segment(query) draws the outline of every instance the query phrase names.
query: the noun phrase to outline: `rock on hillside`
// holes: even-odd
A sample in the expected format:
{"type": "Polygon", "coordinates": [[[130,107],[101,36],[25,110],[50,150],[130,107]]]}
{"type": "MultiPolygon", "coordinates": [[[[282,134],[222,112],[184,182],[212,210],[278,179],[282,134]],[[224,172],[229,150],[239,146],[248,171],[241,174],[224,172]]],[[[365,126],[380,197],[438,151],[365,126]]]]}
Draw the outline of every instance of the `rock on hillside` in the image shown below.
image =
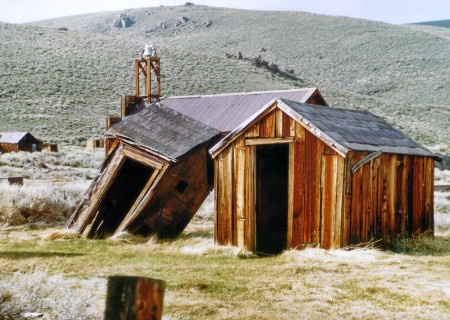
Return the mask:
{"type": "Polygon", "coordinates": [[[116,19],[113,25],[115,26],[113,27],[120,28],[127,28],[132,25],[133,22],[132,21],[129,17],[124,14],[120,14],[117,20],[116,19]]]}

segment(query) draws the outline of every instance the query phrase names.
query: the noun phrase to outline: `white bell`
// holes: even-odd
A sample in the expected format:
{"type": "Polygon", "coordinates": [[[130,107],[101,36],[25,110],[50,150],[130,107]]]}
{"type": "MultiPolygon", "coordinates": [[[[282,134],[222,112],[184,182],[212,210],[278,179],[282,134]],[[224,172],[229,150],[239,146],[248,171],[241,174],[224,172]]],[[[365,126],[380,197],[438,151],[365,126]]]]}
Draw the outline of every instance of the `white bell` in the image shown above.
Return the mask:
{"type": "Polygon", "coordinates": [[[153,47],[151,45],[147,44],[145,47],[143,55],[144,58],[151,57],[153,53],[153,47]]]}

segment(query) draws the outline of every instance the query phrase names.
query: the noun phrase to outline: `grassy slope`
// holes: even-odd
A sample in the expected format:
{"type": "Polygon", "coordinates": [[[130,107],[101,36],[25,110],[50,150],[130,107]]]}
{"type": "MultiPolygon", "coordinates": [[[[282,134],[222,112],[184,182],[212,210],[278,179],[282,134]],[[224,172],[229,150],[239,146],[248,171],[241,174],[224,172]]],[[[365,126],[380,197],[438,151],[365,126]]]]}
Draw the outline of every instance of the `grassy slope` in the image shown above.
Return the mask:
{"type": "MultiPolygon", "coordinates": [[[[448,38],[413,28],[355,19],[317,15],[295,12],[268,12],[225,9],[196,6],[190,7],[181,6],[123,10],[135,23],[128,29],[116,29],[111,24],[118,17],[118,12],[72,17],[41,22],[38,24],[53,27],[66,27],[90,32],[144,38],[159,46],[168,46],[171,50],[177,47],[196,52],[205,52],[221,58],[227,53],[237,54],[240,50],[246,58],[261,54],[264,59],[276,63],[283,69],[293,69],[305,84],[318,86],[331,104],[343,107],[369,109],[382,116],[422,142],[429,144],[448,141],[450,136],[448,121],[450,114],[450,78],[450,47],[448,38]],[[186,24],[176,25],[182,15],[190,20],[186,24]],[[268,51],[259,52],[262,47],[268,51]],[[205,26],[210,20],[211,26],[205,26]]],[[[244,89],[253,90],[251,80],[246,77],[244,89]]]]}
{"type": "MultiPolygon", "coordinates": [[[[74,31],[63,31],[38,27],[0,24],[0,103],[2,115],[0,119],[0,131],[15,130],[31,131],[39,137],[73,143],[97,134],[101,134],[104,130],[106,115],[117,115],[119,108],[119,98],[121,94],[134,94],[134,58],[138,56],[145,40],[121,36],[112,36],[74,31]]],[[[162,82],[163,94],[170,95],[199,94],[253,90],[286,89],[296,84],[272,76],[263,70],[255,68],[246,63],[226,60],[207,53],[185,51],[175,47],[158,46],[164,58],[161,64],[163,69],[162,82]],[[245,84],[245,79],[252,79],[251,87],[245,84]]]]}
{"type": "Polygon", "coordinates": [[[318,86],[331,105],[370,110],[384,117],[423,143],[430,144],[449,141],[450,93],[449,87],[450,57],[449,38],[421,26],[405,27],[361,20],[308,14],[252,11],[211,8],[201,6],[187,7],[181,6],[131,10],[125,11],[135,22],[129,29],[118,29],[110,26],[119,13],[105,13],[59,19],[38,23],[54,29],[0,24],[0,104],[2,108],[0,130],[31,130],[42,138],[75,142],[103,132],[104,116],[117,114],[119,94],[133,93],[133,61],[146,41],[155,43],[162,58],[163,82],[163,94],[178,95],[277,89],[305,86],[318,86]],[[239,50],[248,58],[261,54],[264,59],[276,63],[283,69],[293,69],[302,81],[289,81],[252,67],[247,62],[225,59],[225,53],[237,54],[239,50]],[[181,15],[190,19],[186,24],[176,25],[181,15]],[[53,30],[62,26],[68,27],[70,31],[53,30]],[[263,46],[268,51],[259,52],[263,46]]]}

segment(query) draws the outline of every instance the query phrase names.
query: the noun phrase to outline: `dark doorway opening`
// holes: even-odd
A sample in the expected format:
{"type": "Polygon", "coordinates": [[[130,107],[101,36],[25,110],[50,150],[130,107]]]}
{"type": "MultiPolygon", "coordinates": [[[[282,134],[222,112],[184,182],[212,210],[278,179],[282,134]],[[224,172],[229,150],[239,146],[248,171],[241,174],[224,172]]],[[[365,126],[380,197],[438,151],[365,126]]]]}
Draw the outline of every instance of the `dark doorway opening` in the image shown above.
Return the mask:
{"type": "Polygon", "coordinates": [[[288,210],[288,190],[289,158],[289,144],[284,144],[262,145],[256,146],[256,229],[256,253],[276,254],[281,252],[287,248],[288,210]]]}
{"type": "Polygon", "coordinates": [[[101,202],[98,209],[91,229],[88,237],[99,238],[104,238],[113,234],[116,230],[136,200],[154,171],[154,168],[145,165],[133,160],[126,158],[124,163],[101,202]]]}

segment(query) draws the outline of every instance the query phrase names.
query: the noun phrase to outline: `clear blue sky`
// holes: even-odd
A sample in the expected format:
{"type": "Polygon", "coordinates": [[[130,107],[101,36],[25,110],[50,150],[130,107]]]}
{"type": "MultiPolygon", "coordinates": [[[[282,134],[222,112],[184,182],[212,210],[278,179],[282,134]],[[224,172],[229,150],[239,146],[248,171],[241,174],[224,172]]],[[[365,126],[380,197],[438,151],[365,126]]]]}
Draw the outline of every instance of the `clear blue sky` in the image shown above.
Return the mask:
{"type": "MultiPolygon", "coordinates": [[[[233,0],[191,0],[195,4],[201,4],[224,7],[249,9],[302,11],[322,14],[344,16],[380,21],[397,24],[450,19],[450,0],[315,0],[257,0],[253,1],[233,0]]],[[[123,10],[128,8],[149,7],[164,5],[183,5],[187,0],[129,0],[125,1],[113,0],[0,0],[0,21],[7,22],[19,23],[92,12],[123,10]]]]}

